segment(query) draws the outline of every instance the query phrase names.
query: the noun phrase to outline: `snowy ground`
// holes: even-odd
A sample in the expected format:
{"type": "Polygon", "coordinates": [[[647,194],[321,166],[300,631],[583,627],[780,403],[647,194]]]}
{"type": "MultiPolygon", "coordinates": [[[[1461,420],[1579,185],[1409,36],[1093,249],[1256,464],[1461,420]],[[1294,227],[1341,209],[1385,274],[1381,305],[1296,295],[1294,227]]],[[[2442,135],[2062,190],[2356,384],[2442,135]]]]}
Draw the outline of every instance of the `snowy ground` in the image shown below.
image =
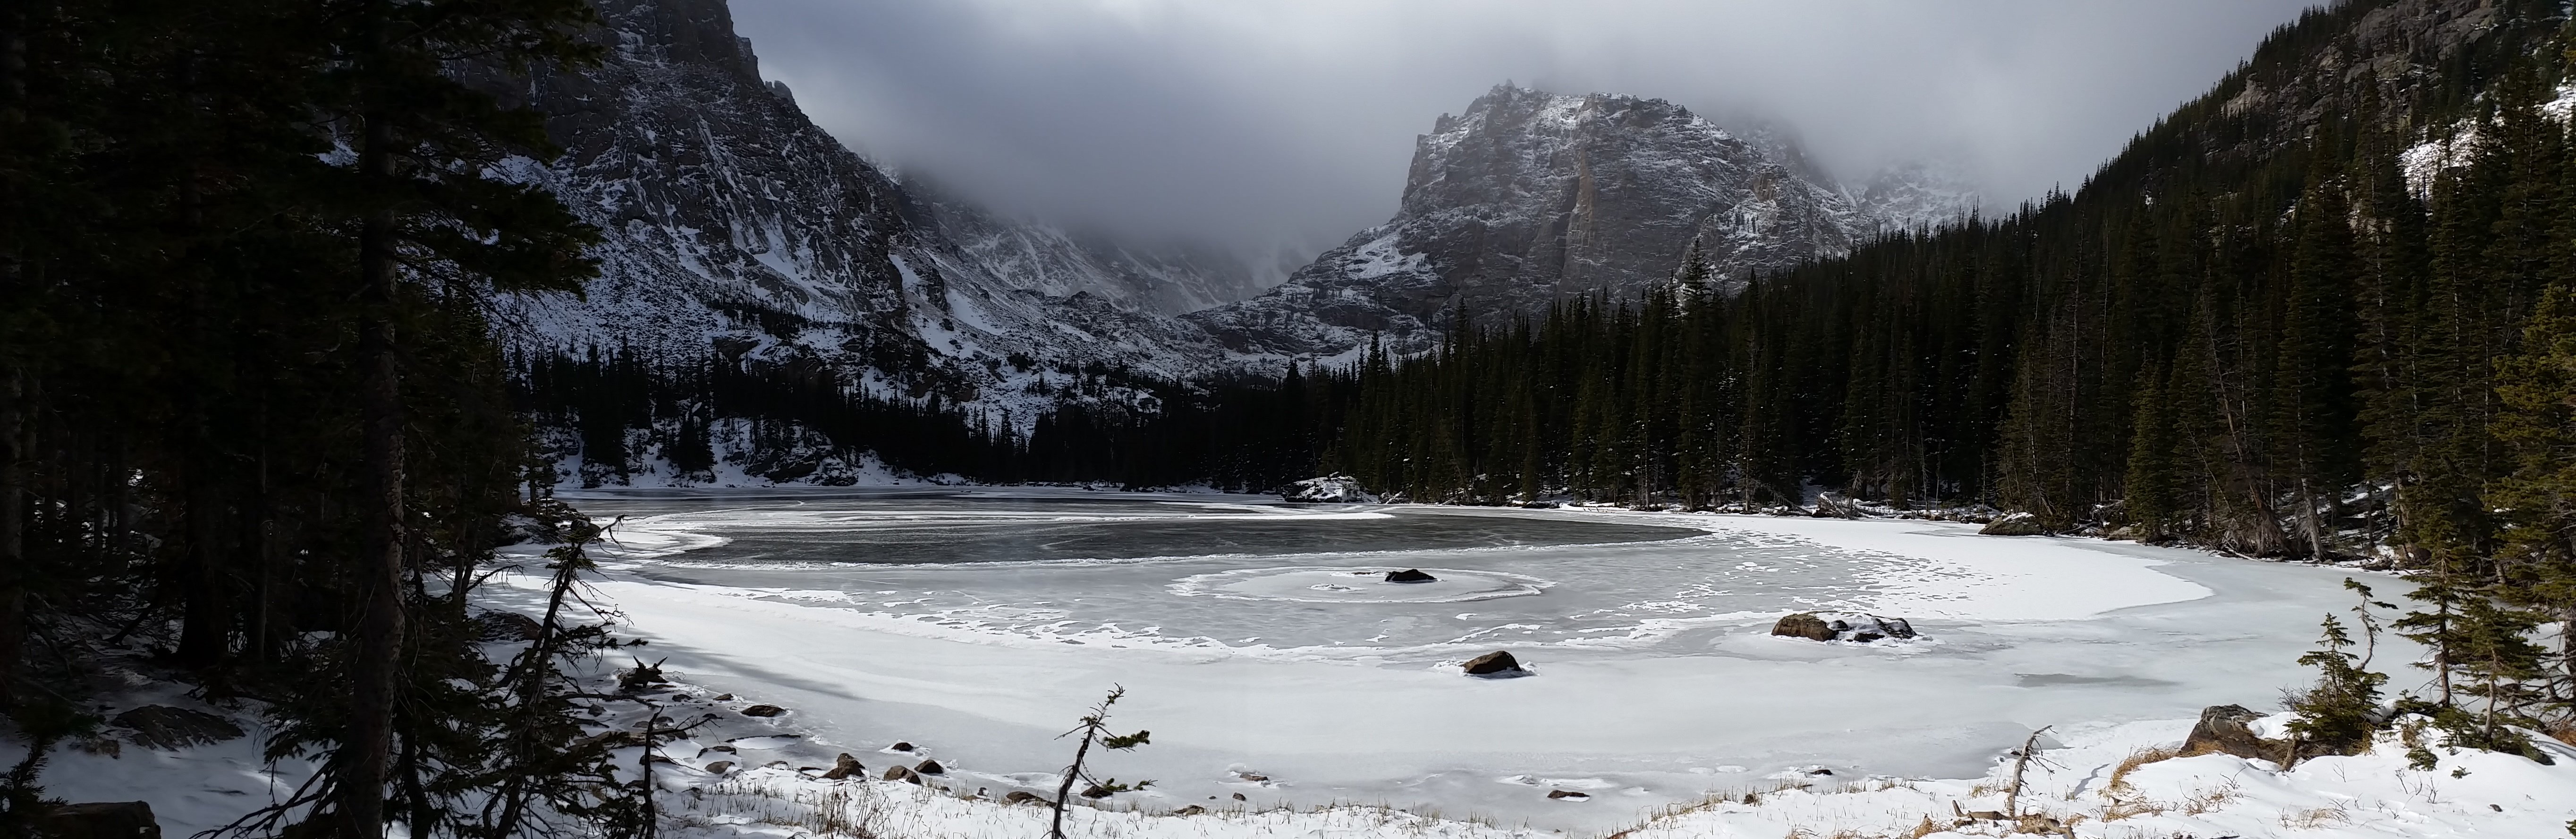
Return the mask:
{"type": "MultiPolygon", "coordinates": [[[[722,720],[673,748],[661,781],[691,834],[791,836],[863,828],[882,838],[1040,835],[1044,810],[992,802],[1014,790],[1050,794],[1071,744],[1053,738],[1114,683],[1130,690],[1112,725],[1153,730],[1152,745],[1101,759],[1098,773],[1159,783],[1079,815],[1077,835],[1133,837],[1635,835],[1715,837],[1997,835],[2013,826],[1960,817],[2000,807],[1997,757],[2039,726],[2056,726],[2023,802],[2086,837],[2350,836],[2561,836],[2576,813],[2576,749],[2553,767],[2485,753],[2446,754],[2435,772],[2406,770],[2402,747],[2310,762],[2285,775],[2268,763],[2214,755],[2150,763],[2112,784],[2113,769],[2135,750],[2177,743],[2206,704],[2275,705],[2323,614],[2350,606],[2338,571],[2091,540],[1981,537],[1965,525],[1615,512],[1272,505],[1248,498],[1060,491],[791,489],[755,491],[620,491],[575,500],[596,516],[622,515],[602,588],[678,683],[664,700],[722,720]],[[1909,617],[1924,637],[1901,644],[1828,644],[1768,636],[1772,619],[1809,608],[1909,617]],[[933,757],[950,769],[929,787],[815,779],[843,751],[880,773],[933,757]],[[1460,675],[1456,662],[1497,648],[1528,661],[1536,676],[1489,680],[1460,675]],[[1402,567],[1429,570],[1441,583],[1388,585],[1378,575],[1402,567]],[[754,702],[788,709],[772,719],[734,714],[754,702]]],[[[153,799],[174,837],[265,799],[268,780],[240,741],[184,753],[66,754],[51,774],[73,800],[153,799]]],[[[534,600],[535,579],[492,589],[499,608],[534,600]]]]}

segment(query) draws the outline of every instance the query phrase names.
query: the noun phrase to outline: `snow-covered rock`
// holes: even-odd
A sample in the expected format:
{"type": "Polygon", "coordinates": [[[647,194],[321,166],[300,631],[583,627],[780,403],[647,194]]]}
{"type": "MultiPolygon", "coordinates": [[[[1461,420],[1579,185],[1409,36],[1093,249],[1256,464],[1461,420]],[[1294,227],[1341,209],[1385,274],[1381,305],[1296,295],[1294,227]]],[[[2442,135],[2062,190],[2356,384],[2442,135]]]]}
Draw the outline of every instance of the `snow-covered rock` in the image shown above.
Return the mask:
{"type": "Polygon", "coordinates": [[[2011,536],[2029,536],[2044,535],[2048,532],[2037,515],[2026,512],[2014,512],[1994,519],[1979,531],[1981,535],[2011,536]]]}
{"type": "Polygon", "coordinates": [[[1771,635],[1802,638],[1818,641],[1844,641],[1866,643],[1889,639],[1913,639],[1917,634],[1905,619],[1862,614],[1816,613],[1802,613],[1785,616],[1775,623],[1771,635]]]}
{"type": "Polygon", "coordinates": [[[1355,479],[1341,475],[1334,475],[1307,479],[1291,484],[1280,493],[1285,500],[1293,502],[1320,503],[1378,503],[1380,498],[1366,491],[1355,479]]]}

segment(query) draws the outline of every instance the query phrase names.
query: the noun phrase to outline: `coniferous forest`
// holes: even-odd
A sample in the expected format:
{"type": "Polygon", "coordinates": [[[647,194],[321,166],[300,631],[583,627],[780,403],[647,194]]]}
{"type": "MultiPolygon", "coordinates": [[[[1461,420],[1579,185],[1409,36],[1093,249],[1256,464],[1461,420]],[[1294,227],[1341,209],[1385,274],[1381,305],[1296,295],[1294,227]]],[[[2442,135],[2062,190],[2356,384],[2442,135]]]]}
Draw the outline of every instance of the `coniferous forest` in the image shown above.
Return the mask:
{"type": "MultiPolygon", "coordinates": [[[[28,835],[50,749],[92,740],[100,722],[84,699],[114,650],[158,645],[208,700],[261,699],[273,715],[272,759],[319,761],[319,773],[236,826],[263,834],[379,837],[395,821],[419,835],[509,836],[576,822],[616,828],[639,823],[577,723],[559,661],[598,648],[598,626],[553,613],[515,657],[488,657],[465,599],[484,578],[507,514],[580,530],[577,514],[527,504],[519,492],[531,463],[525,422],[510,409],[507,364],[482,312],[496,295],[573,293],[593,269],[584,248],[596,238],[545,191],[482,177],[504,155],[548,153],[540,121],[460,82],[456,61],[517,75],[584,63],[596,52],[576,35],[596,18],[581,0],[411,4],[377,0],[243,0],[239,2],[15,2],[0,11],[0,702],[31,747],[0,783],[0,835],[28,835]]],[[[555,554],[554,575],[568,582],[583,564],[577,547],[555,554]]]]}

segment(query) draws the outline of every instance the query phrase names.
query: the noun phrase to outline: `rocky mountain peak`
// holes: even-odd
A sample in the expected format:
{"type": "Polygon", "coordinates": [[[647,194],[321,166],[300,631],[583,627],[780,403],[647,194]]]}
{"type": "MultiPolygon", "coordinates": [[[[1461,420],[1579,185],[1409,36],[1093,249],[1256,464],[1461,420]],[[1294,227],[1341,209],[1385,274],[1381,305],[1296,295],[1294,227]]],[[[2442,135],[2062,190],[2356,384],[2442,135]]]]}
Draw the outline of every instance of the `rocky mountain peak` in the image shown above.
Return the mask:
{"type": "Polygon", "coordinates": [[[1846,252],[1855,244],[1884,230],[1957,214],[1974,194],[1928,186],[1897,173],[1875,182],[1864,200],[1817,171],[1782,138],[1754,144],[1670,101],[1614,94],[1562,95],[1505,84],[1477,98],[1460,114],[1443,116],[1419,139],[1398,212],[1387,224],[1357,234],[1261,297],[1190,316],[1241,353],[1330,356],[1348,352],[1378,333],[1401,349],[1423,346],[1431,331],[1459,313],[1489,324],[1536,312],[1557,300],[1597,293],[1629,298],[1671,279],[1687,253],[1697,249],[1729,290],[1751,275],[1846,252]]]}

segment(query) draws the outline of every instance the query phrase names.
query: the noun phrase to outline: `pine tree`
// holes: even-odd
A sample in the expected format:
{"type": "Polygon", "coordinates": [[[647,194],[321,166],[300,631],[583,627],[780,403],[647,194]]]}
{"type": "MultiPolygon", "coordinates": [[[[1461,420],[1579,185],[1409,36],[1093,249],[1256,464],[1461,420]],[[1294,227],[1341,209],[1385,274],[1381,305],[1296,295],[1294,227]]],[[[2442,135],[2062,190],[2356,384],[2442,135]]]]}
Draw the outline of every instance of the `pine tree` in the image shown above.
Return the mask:
{"type": "Polygon", "coordinates": [[[2455,740],[2465,735],[2478,748],[2536,754],[2525,739],[2509,727],[2532,722],[2523,711],[2537,699],[2527,682],[2542,677],[2541,662],[2545,652],[2525,637],[2539,624],[2537,616],[2525,610],[2510,608],[2484,596],[2467,597],[2455,626],[2457,634],[2453,667],[2479,701],[2476,726],[2454,729],[2455,740]]]}
{"type": "Polygon", "coordinates": [[[2356,645],[2338,619],[2329,613],[2324,619],[2319,649],[2300,656],[2298,663],[2318,669],[2318,681],[2308,690],[2293,697],[2287,706],[2299,716],[2288,727],[2299,738],[2301,754],[2345,754],[2370,742],[2379,705],[2379,690],[2388,677],[2367,670],[2361,656],[2347,651],[2356,645]]]}
{"type": "Polygon", "coordinates": [[[347,652],[350,688],[348,732],[330,766],[337,794],[326,815],[351,836],[383,834],[383,786],[393,770],[400,654],[405,644],[406,444],[399,324],[407,296],[404,264],[452,269],[448,280],[512,290],[570,290],[594,268],[580,252],[597,237],[540,187],[488,179],[482,172],[509,152],[550,148],[537,113],[505,108],[449,71],[450,57],[470,54],[512,72],[592,58],[597,50],[578,39],[580,28],[597,20],[589,6],[577,0],[535,0],[499,6],[466,0],[324,2],[314,10],[319,42],[348,62],[313,77],[316,108],[343,129],[353,156],[325,187],[354,224],[355,290],[362,314],[356,351],[365,434],[365,500],[357,508],[366,540],[356,574],[361,605],[347,652]]]}
{"type": "Polygon", "coordinates": [[[2488,485],[2485,497],[2492,508],[2510,511],[2501,554],[2513,584],[2504,593],[2516,603],[2542,612],[2558,623],[2558,647],[2548,689],[2562,718],[2576,716],[2576,443],[2576,298],[2566,285],[2552,285],[2525,328],[2520,354],[2498,362],[2497,380],[2502,409],[2491,429],[2513,456],[2514,470],[2488,485]]]}

